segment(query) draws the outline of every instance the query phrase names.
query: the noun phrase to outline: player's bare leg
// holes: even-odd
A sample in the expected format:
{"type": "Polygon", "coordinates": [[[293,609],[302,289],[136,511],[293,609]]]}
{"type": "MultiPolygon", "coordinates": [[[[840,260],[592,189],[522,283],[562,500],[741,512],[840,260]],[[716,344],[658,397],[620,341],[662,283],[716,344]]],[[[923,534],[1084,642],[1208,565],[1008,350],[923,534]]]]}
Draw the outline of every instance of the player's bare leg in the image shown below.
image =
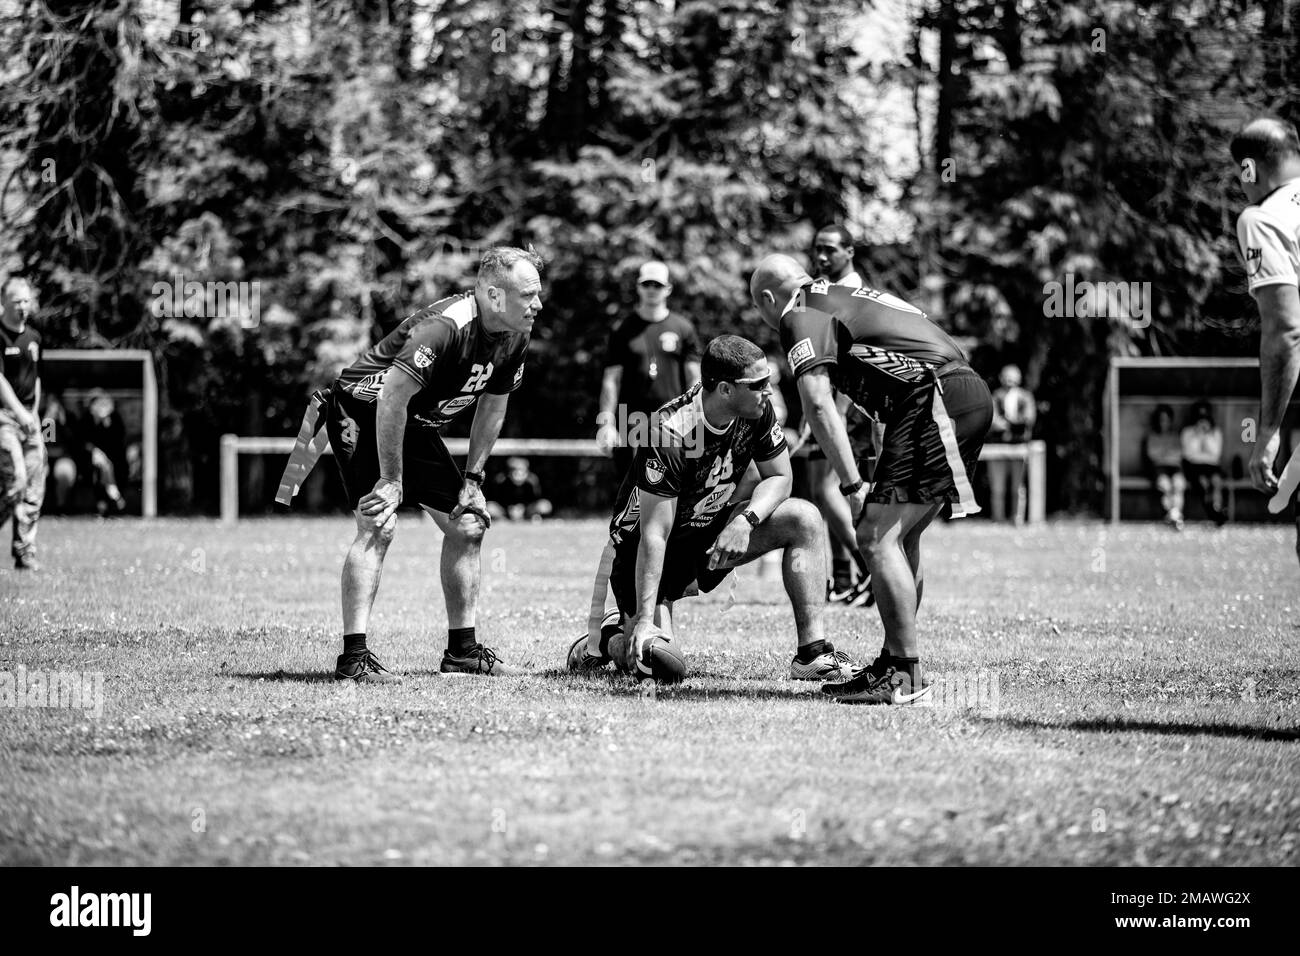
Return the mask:
{"type": "Polygon", "coordinates": [[[385,555],[395,535],[397,515],[392,513],[383,524],[377,524],[373,517],[364,515],[359,511],[354,512],[357,525],[357,534],[345,558],[342,575],[342,605],[344,633],[365,633],[380,581],[385,555]]]}
{"type": "MultiPolygon", "coordinates": [[[[917,657],[916,613],[917,607],[917,584],[913,569],[903,545],[907,534],[922,523],[932,519],[934,506],[927,503],[868,503],[858,530],[859,545],[866,557],[872,576],[885,634],[885,649],[894,656],[908,658],[917,657]]],[[[919,566],[919,538],[918,534],[917,555],[919,566]]]]}
{"type": "Polygon", "coordinates": [[[915,583],[916,605],[918,611],[922,600],[924,579],[920,548],[920,539],[922,534],[929,526],[941,509],[942,505],[937,503],[930,506],[928,513],[909,530],[903,535],[902,546],[912,572],[915,583]]]}
{"type": "Polygon", "coordinates": [[[476,515],[468,513],[453,521],[448,514],[426,507],[425,510],[444,534],[440,565],[441,581],[450,629],[476,627],[477,603],[481,578],[481,545],[486,529],[482,520],[476,515]]]}
{"type": "Polygon", "coordinates": [[[369,683],[395,683],[401,680],[385,668],[365,646],[365,636],[370,615],[380,582],[384,558],[395,534],[397,515],[393,513],[382,523],[356,510],[357,535],[345,558],[342,574],[342,606],[345,648],[336,665],[335,679],[369,683]]]}

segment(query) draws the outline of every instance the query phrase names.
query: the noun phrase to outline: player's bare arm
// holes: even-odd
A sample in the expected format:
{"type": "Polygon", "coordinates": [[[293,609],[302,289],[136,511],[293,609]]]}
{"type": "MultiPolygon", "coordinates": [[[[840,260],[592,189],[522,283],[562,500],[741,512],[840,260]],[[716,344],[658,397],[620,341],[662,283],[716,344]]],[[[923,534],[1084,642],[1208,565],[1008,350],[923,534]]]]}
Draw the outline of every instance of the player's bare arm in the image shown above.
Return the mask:
{"type": "Polygon", "coordinates": [[[362,514],[382,525],[396,510],[402,500],[403,448],[409,400],[422,388],[420,384],[399,369],[389,368],[385,375],[383,387],[377,402],[376,421],[376,443],[381,474],[372,491],[359,501],[358,508],[362,514]]]}
{"type": "Polygon", "coordinates": [[[1251,479],[1257,489],[1269,493],[1277,488],[1277,480],[1273,468],[1280,443],[1282,422],[1290,399],[1300,378],[1300,289],[1288,283],[1263,286],[1256,291],[1256,298],[1261,316],[1261,351],[1260,355],[1261,389],[1260,423],[1256,442],[1248,467],[1251,479]]]}
{"type": "Polygon", "coordinates": [[[596,439],[602,452],[608,454],[612,448],[619,443],[619,435],[617,425],[617,402],[622,380],[623,366],[609,366],[604,370],[601,389],[597,422],[598,428],[596,439]]]}
{"type": "Polygon", "coordinates": [[[825,367],[819,366],[800,376],[797,383],[806,418],[819,444],[843,486],[861,485],[849,498],[853,519],[855,524],[864,508],[867,489],[862,480],[854,457],[844,421],[838,410],[829,375],[825,367]]]}
{"type": "MultiPolygon", "coordinates": [[[[760,524],[771,516],[781,504],[789,498],[793,487],[793,476],[788,452],[783,450],[780,455],[770,460],[755,463],[760,479],[750,496],[748,510],[756,516],[760,524]]],[[[748,553],[753,526],[743,514],[737,514],[729,522],[717,539],[711,551],[709,567],[715,568],[740,561],[748,553]]]]}
{"type": "MultiPolygon", "coordinates": [[[[505,416],[509,398],[508,394],[497,395],[488,393],[480,398],[473,420],[466,463],[466,473],[482,474],[500,432],[505,416]]],[[[451,519],[457,519],[466,513],[475,514],[483,523],[485,528],[491,526],[491,518],[487,508],[481,484],[467,476],[460,491],[457,505],[450,514],[451,519]]]]}
{"type": "Polygon", "coordinates": [[[636,562],[637,604],[636,623],[626,647],[628,668],[635,668],[637,651],[646,632],[654,626],[654,619],[668,538],[676,516],[677,498],[654,495],[642,489],[640,493],[640,537],[636,562]]]}
{"type": "Polygon", "coordinates": [[[0,402],[29,433],[35,431],[38,426],[34,411],[27,409],[18,398],[11,385],[2,373],[0,375],[0,402]]]}

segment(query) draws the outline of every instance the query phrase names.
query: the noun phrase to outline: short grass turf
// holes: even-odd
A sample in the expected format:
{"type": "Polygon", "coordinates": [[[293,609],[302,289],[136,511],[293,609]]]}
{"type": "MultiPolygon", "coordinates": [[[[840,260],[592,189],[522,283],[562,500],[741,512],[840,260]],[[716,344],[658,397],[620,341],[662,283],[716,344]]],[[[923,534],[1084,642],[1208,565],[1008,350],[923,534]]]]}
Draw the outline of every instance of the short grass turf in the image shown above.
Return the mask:
{"type": "MultiPolygon", "coordinates": [[[[602,521],[495,526],[485,541],[479,636],[508,660],[533,667],[531,676],[489,679],[437,675],[446,621],[436,575],[438,535],[425,518],[404,516],[383,577],[369,644],[406,682],[400,687],[353,687],[328,679],[339,647],[338,575],[352,527],[345,519],[256,519],[227,530],[210,521],[42,521],[40,574],[0,571],[0,672],[103,672],[103,716],[62,708],[13,707],[0,713],[0,862],[7,864],[531,864],[546,863],[1295,865],[1300,814],[1300,580],[1291,533],[1286,527],[1189,528],[1181,536],[1159,526],[1059,523],[1022,531],[971,519],[934,527],[926,539],[927,588],[922,615],[924,663],[947,682],[938,707],[839,707],[787,676],[795,635],[776,569],[747,568],[712,595],[681,603],[677,622],[690,670],[686,684],[650,694],[617,675],[587,679],[564,673],[564,652],[585,622],[602,521]]],[[[828,637],[856,657],[871,658],[882,640],[876,610],[827,609],[828,637]]]]}

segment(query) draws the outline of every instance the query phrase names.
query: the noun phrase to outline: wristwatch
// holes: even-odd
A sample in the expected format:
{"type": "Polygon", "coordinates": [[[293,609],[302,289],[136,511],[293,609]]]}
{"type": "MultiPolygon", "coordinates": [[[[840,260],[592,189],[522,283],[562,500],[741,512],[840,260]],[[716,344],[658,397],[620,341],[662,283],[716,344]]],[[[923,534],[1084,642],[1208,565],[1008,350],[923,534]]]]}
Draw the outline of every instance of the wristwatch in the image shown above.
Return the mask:
{"type": "Polygon", "coordinates": [[[467,481],[471,481],[482,486],[485,480],[485,476],[483,472],[466,470],[464,473],[464,479],[467,481]]]}
{"type": "Polygon", "coordinates": [[[744,518],[755,528],[761,523],[761,520],[753,510],[747,509],[740,515],[744,518]]]}
{"type": "Polygon", "coordinates": [[[844,497],[849,497],[855,494],[862,488],[865,483],[864,479],[859,478],[857,482],[850,484],[842,484],[838,487],[841,493],[844,497]]]}

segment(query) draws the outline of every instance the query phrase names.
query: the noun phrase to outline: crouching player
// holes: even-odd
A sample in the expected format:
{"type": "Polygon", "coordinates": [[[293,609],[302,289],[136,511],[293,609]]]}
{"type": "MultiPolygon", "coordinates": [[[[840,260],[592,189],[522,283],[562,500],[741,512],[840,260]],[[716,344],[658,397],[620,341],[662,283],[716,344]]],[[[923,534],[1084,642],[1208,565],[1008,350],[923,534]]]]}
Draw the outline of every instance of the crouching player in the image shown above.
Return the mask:
{"type": "Polygon", "coordinates": [[[771,405],[771,371],[762,349],[745,339],[726,334],[708,343],[701,360],[702,381],[657,410],[650,442],[638,448],[620,490],[610,528],[614,556],[609,581],[620,613],[595,635],[581,637],[568,651],[568,669],[588,673],[612,663],[635,670],[635,652],[654,624],[671,636],[674,601],[716,588],[733,569],[771,551],[783,551],[782,578],[794,612],[798,649],[789,669],[793,679],[846,681],[856,672],[850,659],[823,638],[825,539],[819,512],[809,502],[791,498],[791,470],[785,436],[771,405]],[[758,481],[744,479],[752,461],[756,465],[758,481]],[[633,620],[633,634],[623,635],[627,621],[633,620]]]}

